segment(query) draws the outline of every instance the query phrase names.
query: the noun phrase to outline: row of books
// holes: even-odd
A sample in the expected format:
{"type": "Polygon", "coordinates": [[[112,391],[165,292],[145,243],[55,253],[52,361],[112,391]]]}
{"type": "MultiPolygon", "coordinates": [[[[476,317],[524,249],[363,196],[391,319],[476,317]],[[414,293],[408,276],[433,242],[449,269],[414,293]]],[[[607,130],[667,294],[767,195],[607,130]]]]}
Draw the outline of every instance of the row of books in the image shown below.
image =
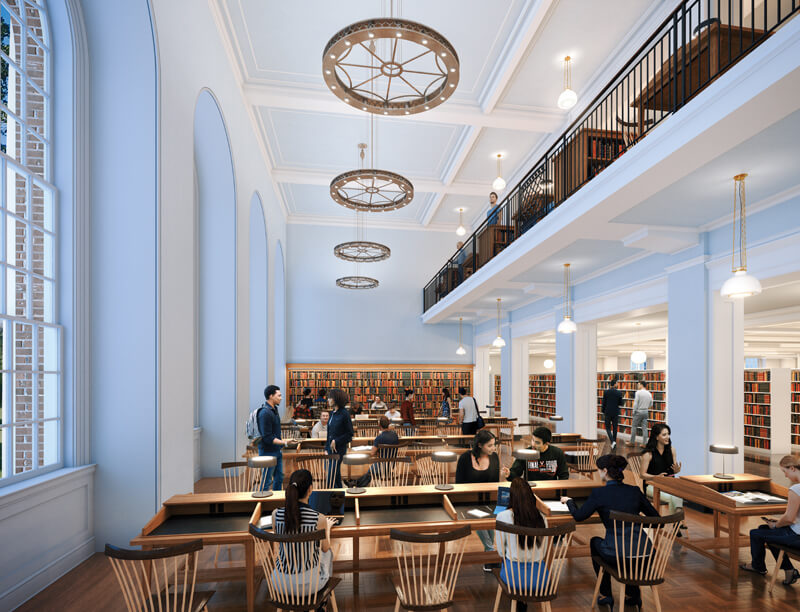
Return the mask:
{"type": "Polygon", "coordinates": [[[624,146],[623,142],[617,139],[597,138],[592,138],[590,142],[591,156],[596,157],[611,159],[622,153],[624,146]]]}
{"type": "Polygon", "coordinates": [[[771,420],[769,416],[757,416],[745,414],[744,419],[744,425],[753,425],[770,427],[771,424],[770,421],[771,420]]]}
{"type": "Polygon", "coordinates": [[[770,381],[770,370],[755,370],[751,369],[749,370],[745,370],[744,375],[744,381],[770,381]]]}
{"type": "Polygon", "coordinates": [[[494,405],[497,409],[501,407],[501,394],[502,390],[501,379],[501,375],[494,375],[494,405]]]}
{"type": "Polygon", "coordinates": [[[549,374],[535,374],[529,375],[529,416],[536,418],[546,418],[556,413],[556,397],[555,392],[556,376],[554,372],[549,374]]]}
{"type": "Polygon", "coordinates": [[[446,372],[424,371],[351,371],[347,370],[323,371],[290,370],[291,379],[310,380],[332,380],[353,379],[357,380],[372,379],[388,380],[399,378],[424,380],[428,379],[443,380],[463,378],[471,378],[471,371],[450,371],[446,372]]]}
{"type": "Polygon", "coordinates": [[[771,398],[770,393],[745,393],[744,398],[744,403],[763,404],[770,404],[771,398]]]}
{"type": "Polygon", "coordinates": [[[744,392],[763,393],[770,393],[770,382],[763,383],[765,382],[744,382],[744,392]]]}
{"type": "Polygon", "coordinates": [[[744,370],[744,443],[745,447],[761,449],[771,449],[771,411],[770,374],[769,370],[744,370]]]}
{"type": "Polygon", "coordinates": [[[800,445],[800,370],[793,370],[791,374],[791,401],[790,405],[791,413],[791,444],[796,445],[800,445]]]}

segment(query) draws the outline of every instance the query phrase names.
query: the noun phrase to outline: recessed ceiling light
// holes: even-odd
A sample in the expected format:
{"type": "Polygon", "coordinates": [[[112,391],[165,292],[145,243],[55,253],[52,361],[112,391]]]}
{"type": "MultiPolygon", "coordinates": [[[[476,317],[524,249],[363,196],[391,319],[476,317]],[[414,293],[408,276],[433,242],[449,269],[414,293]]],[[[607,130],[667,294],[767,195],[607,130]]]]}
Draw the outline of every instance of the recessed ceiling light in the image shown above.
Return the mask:
{"type": "Polygon", "coordinates": [[[351,45],[350,41],[347,41],[346,39],[345,44],[346,46],[350,46],[351,45]]]}
{"type": "Polygon", "coordinates": [[[331,74],[331,71],[330,70],[326,70],[325,73],[327,74],[331,74]]]}
{"type": "Polygon", "coordinates": [[[406,115],[410,114],[410,112],[406,110],[405,113],[406,115]]]}
{"type": "Polygon", "coordinates": [[[398,37],[402,37],[402,33],[401,32],[397,32],[396,35],[398,37]]]}
{"type": "Polygon", "coordinates": [[[447,54],[443,52],[439,55],[441,55],[441,57],[445,57],[446,55],[447,54]]]}
{"type": "Polygon", "coordinates": [[[336,86],[335,85],[331,85],[331,89],[336,89],[336,86]]]}
{"type": "Polygon", "coordinates": [[[384,111],[383,113],[384,115],[388,115],[388,111],[384,111]]]}
{"type": "Polygon", "coordinates": [[[440,97],[440,100],[444,101],[446,99],[443,97],[444,96],[440,97]]]}
{"type": "Polygon", "coordinates": [[[335,54],[331,54],[330,57],[332,59],[336,59],[336,58],[335,54]]]}
{"type": "Polygon", "coordinates": [[[427,39],[422,39],[422,41],[421,41],[423,45],[427,45],[428,43],[427,39]]]}
{"type": "Polygon", "coordinates": [[[455,72],[456,70],[455,68],[451,68],[450,71],[451,72],[455,72]]]}
{"type": "Polygon", "coordinates": [[[366,108],[368,107],[364,106],[363,105],[362,110],[366,111],[368,109],[366,108]]]}
{"type": "Polygon", "coordinates": [[[425,106],[425,109],[428,110],[429,110],[430,107],[429,106],[425,106]]]}
{"type": "Polygon", "coordinates": [[[453,88],[456,86],[454,84],[450,84],[450,87],[453,88]]]}
{"type": "Polygon", "coordinates": [[[370,38],[374,38],[374,33],[370,32],[369,35],[370,38]]]}
{"type": "Polygon", "coordinates": [[[349,102],[349,98],[344,98],[345,103],[346,102],[349,102]]]}

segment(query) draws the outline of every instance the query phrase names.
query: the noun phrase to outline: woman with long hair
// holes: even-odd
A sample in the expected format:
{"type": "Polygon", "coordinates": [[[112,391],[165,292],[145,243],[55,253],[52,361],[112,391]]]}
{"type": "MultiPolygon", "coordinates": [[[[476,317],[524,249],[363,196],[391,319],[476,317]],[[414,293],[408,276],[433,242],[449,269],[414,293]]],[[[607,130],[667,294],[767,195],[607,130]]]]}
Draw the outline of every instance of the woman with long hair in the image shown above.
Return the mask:
{"type": "Polygon", "coordinates": [[[453,412],[452,407],[452,402],[450,390],[447,388],[442,388],[442,394],[443,398],[440,411],[440,417],[445,418],[449,421],[453,412]]]}
{"type": "MultiPolygon", "coordinates": [[[[766,524],[750,531],[750,542],[752,563],[739,566],[744,570],[764,575],[768,572],[765,563],[766,550],[765,546],[769,548],[777,560],[778,552],[770,544],[781,544],[800,549],[800,458],[790,455],[782,457],[779,463],[780,468],[790,483],[786,512],[776,520],[767,518],[766,524]]],[[[795,583],[800,577],[800,572],[793,567],[788,557],[784,555],[781,567],[785,574],[783,584],[788,586],[795,583]]]]}
{"type": "MultiPolygon", "coordinates": [[[[528,579],[532,578],[535,583],[530,587],[535,590],[538,585],[536,581],[541,578],[544,583],[548,578],[548,571],[540,572],[538,564],[542,562],[543,552],[533,539],[528,536],[495,532],[495,540],[497,551],[504,547],[505,555],[501,565],[500,578],[506,585],[511,580],[512,585],[522,589],[528,589],[528,579]],[[519,549],[529,549],[533,546],[534,550],[527,555],[530,561],[519,565],[519,570],[511,561],[520,557],[519,549]],[[505,538],[505,547],[501,546],[500,537],[505,538]]],[[[519,476],[510,481],[510,507],[497,515],[497,521],[523,527],[536,528],[547,528],[546,520],[536,506],[536,499],[530,485],[519,476]]],[[[528,608],[526,602],[517,602],[517,612],[525,612],[528,608]]]]}
{"type": "MultiPolygon", "coordinates": [[[[655,476],[673,476],[681,471],[681,463],[677,461],[677,454],[671,443],[671,429],[666,423],[657,423],[652,429],[642,454],[641,471],[642,478],[646,487],[645,493],[652,498],[652,485],[646,485],[646,481],[655,476]]],[[[669,510],[671,514],[683,506],[683,499],[661,492],[661,500],[669,503],[669,510]]]]}
{"type": "Polygon", "coordinates": [[[332,412],[328,422],[327,439],[325,449],[328,454],[334,454],[340,457],[331,469],[335,470],[333,481],[336,488],[342,488],[341,473],[341,460],[347,451],[354,434],[351,417],[346,407],[349,398],[345,392],[339,389],[331,389],[328,394],[327,400],[329,408],[332,412]]]}
{"type": "MultiPolygon", "coordinates": [[[[590,550],[593,557],[598,556],[610,563],[616,563],[616,549],[618,544],[630,549],[630,542],[618,542],[613,523],[610,519],[610,512],[614,510],[630,514],[643,514],[647,516],[658,516],[658,513],[639,488],[629,485],[623,484],[624,470],[627,466],[627,461],[623,456],[612,454],[599,457],[596,463],[601,480],[605,482],[605,486],[593,489],[587,500],[579,509],[571,498],[562,496],[561,501],[567,504],[569,510],[574,519],[579,522],[588,519],[594,512],[598,513],[606,529],[605,538],[592,537],[590,541],[590,550]]],[[[614,607],[609,574],[604,572],[597,604],[614,607]]],[[[628,585],[626,589],[625,604],[641,607],[641,594],[638,586],[628,585]]],[[[599,573],[600,566],[593,561],[594,572],[599,573]]],[[[630,538],[631,534],[622,534],[620,538],[630,538]]]]}
{"type": "MultiPolygon", "coordinates": [[[[481,430],[474,436],[470,451],[462,454],[457,462],[455,479],[456,483],[472,483],[495,482],[506,479],[509,473],[509,469],[505,467],[501,468],[498,456],[496,452],[496,438],[492,433],[486,430],[481,430]]],[[[495,551],[494,530],[475,530],[486,551],[495,551]]],[[[484,571],[488,572],[492,571],[493,564],[485,564],[484,571]]]]}
{"type": "Polygon", "coordinates": [[[276,583],[287,584],[301,592],[303,588],[313,583],[319,565],[319,590],[324,587],[331,575],[333,557],[330,540],[330,530],[336,523],[335,519],[326,516],[309,507],[308,502],[313,489],[313,479],[309,470],[301,469],[293,472],[286,487],[284,506],[274,510],[272,514],[273,531],[277,534],[304,533],[325,529],[326,538],[314,546],[310,554],[306,554],[304,566],[300,567],[298,552],[292,545],[281,544],[273,576],[276,583]]]}

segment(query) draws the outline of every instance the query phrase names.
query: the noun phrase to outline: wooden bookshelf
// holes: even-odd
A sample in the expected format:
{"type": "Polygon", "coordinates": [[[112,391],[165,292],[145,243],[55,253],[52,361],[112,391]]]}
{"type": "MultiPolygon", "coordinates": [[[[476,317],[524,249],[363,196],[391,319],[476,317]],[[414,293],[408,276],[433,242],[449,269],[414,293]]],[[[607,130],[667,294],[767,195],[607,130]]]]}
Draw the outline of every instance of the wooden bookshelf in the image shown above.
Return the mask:
{"type": "Polygon", "coordinates": [[[554,372],[553,374],[537,374],[529,375],[529,416],[532,418],[546,418],[555,414],[556,406],[556,380],[554,372]]]}
{"type": "Polygon", "coordinates": [[[413,388],[415,393],[414,405],[418,416],[434,417],[439,415],[442,399],[441,389],[449,388],[454,398],[458,397],[457,389],[464,386],[472,395],[472,365],[451,365],[365,364],[288,364],[287,369],[288,405],[293,406],[300,401],[304,387],[310,388],[315,398],[319,389],[340,388],[348,394],[351,402],[358,401],[368,408],[377,394],[386,404],[395,403],[400,404],[403,400],[405,388],[413,388]]]}
{"type": "Polygon", "coordinates": [[[771,396],[770,371],[762,369],[750,369],[744,371],[744,444],[746,448],[765,450],[771,450],[771,396]]]}
{"type": "Polygon", "coordinates": [[[792,445],[800,446],[800,370],[793,370],[791,373],[791,442],[792,445]]]}
{"type": "Polygon", "coordinates": [[[501,375],[494,375],[494,405],[496,409],[501,409],[501,393],[502,389],[501,380],[501,375]]]}
{"type": "Polygon", "coordinates": [[[648,430],[657,423],[666,421],[666,373],[662,370],[640,370],[638,371],[601,372],[597,373],[597,414],[598,428],[604,430],[605,424],[604,417],[601,410],[603,393],[609,386],[608,382],[609,376],[616,375],[618,380],[617,387],[623,393],[624,403],[620,410],[619,427],[618,432],[630,435],[631,431],[633,401],[639,379],[644,380],[653,398],[653,404],[649,412],[648,421],[648,430]]]}
{"type": "Polygon", "coordinates": [[[578,131],[553,157],[554,187],[555,201],[562,201],[577,189],[585,182],[602,171],[616,159],[624,150],[624,140],[623,133],[618,131],[585,128],[578,131]]]}

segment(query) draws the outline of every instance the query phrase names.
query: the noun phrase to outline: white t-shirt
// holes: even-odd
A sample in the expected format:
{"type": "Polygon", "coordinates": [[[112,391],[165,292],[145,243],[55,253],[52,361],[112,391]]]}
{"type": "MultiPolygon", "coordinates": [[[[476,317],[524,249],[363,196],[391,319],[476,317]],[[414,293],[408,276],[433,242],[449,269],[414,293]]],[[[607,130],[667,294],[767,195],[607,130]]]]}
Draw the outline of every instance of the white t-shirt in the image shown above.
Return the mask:
{"type": "Polygon", "coordinates": [[[649,411],[653,404],[652,395],[647,389],[639,389],[635,392],[634,403],[632,409],[633,412],[645,411],[649,411]]]}
{"type": "Polygon", "coordinates": [[[477,421],[478,414],[477,409],[477,404],[473,397],[465,396],[459,402],[459,409],[463,412],[464,416],[463,423],[471,423],[477,421]]]}
{"type": "MultiPolygon", "coordinates": [[[[518,541],[518,536],[515,534],[510,534],[505,532],[495,531],[495,540],[496,548],[499,552],[503,548],[505,558],[512,559],[517,559],[519,554],[518,541]]],[[[541,546],[537,546],[533,551],[529,551],[524,562],[534,562],[541,561],[543,557],[543,551],[541,546]]],[[[497,515],[496,521],[514,525],[513,513],[513,509],[508,509],[501,512],[497,515]]],[[[544,516],[545,526],[547,526],[547,520],[544,516]]]]}
{"type": "Polygon", "coordinates": [[[312,427],[312,433],[311,438],[327,438],[327,424],[323,426],[320,420],[312,427]]]}
{"type": "Polygon", "coordinates": [[[386,404],[383,402],[377,402],[377,401],[372,403],[371,408],[371,409],[376,410],[381,410],[386,409],[386,404]]]}
{"type": "Polygon", "coordinates": [[[391,411],[392,410],[387,410],[384,415],[385,416],[391,420],[394,419],[398,419],[402,418],[401,414],[399,410],[391,411]]]}
{"type": "MultiPolygon", "coordinates": [[[[792,530],[797,534],[800,535],[800,510],[795,517],[794,523],[791,526],[792,530]]],[[[792,485],[789,489],[790,491],[795,493],[796,495],[800,496],[800,483],[792,485]]]]}

